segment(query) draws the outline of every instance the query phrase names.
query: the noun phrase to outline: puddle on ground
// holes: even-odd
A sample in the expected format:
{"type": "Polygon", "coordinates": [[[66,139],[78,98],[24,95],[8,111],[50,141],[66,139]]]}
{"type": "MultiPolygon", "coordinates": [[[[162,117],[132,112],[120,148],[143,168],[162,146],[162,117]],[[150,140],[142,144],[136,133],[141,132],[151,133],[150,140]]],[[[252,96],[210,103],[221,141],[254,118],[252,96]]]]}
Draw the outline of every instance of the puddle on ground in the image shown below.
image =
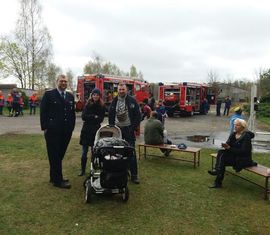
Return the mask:
{"type": "Polygon", "coordinates": [[[192,136],[187,136],[187,140],[194,142],[207,142],[211,139],[209,137],[211,136],[198,135],[194,135],[192,136]]]}

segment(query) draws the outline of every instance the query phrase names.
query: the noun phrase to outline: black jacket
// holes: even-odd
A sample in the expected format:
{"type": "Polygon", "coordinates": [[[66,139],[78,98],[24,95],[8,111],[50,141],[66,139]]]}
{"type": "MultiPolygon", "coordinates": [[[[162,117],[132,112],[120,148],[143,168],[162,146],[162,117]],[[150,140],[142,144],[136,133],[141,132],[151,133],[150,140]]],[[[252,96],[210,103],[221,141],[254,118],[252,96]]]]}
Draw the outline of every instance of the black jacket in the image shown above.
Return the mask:
{"type": "Polygon", "coordinates": [[[257,164],[252,161],[252,148],[251,139],[254,138],[254,133],[249,131],[244,131],[239,139],[235,139],[235,132],[230,135],[226,143],[231,146],[230,147],[227,151],[235,156],[236,162],[234,168],[238,171],[246,167],[247,167],[255,165],[257,164]]]}
{"type": "MultiPolygon", "coordinates": [[[[128,108],[128,113],[131,124],[133,131],[140,125],[141,118],[141,114],[139,106],[137,102],[132,96],[128,95],[127,94],[125,101],[128,108]]],[[[115,97],[112,102],[110,106],[109,113],[109,124],[111,125],[115,125],[116,107],[118,99],[118,97],[115,97]]]]}
{"type": "Polygon", "coordinates": [[[70,92],[66,92],[65,100],[61,97],[57,89],[46,91],[41,101],[40,108],[40,121],[42,130],[48,130],[58,132],[62,131],[69,132],[73,132],[75,125],[75,106],[74,97],[70,92]]]}
{"type": "Polygon", "coordinates": [[[97,131],[100,127],[102,122],[103,122],[105,114],[105,106],[101,106],[99,103],[95,103],[90,105],[91,104],[86,105],[82,113],[82,120],[84,121],[80,137],[80,144],[82,145],[86,145],[93,146],[94,144],[95,136],[97,131]]]}

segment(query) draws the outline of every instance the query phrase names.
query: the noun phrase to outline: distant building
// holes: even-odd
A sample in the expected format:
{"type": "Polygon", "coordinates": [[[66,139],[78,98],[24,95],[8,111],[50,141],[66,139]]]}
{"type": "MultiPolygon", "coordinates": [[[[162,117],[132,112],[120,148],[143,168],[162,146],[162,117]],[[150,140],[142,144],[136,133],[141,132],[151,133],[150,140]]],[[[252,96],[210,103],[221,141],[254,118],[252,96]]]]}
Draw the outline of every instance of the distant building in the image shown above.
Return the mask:
{"type": "Polygon", "coordinates": [[[3,93],[3,94],[6,98],[8,94],[15,88],[17,88],[17,84],[0,84],[0,89],[3,93]]]}
{"type": "Polygon", "coordinates": [[[21,91],[25,93],[28,97],[32,95],[35,91],[31,89],[27,89],[19,88],[18,89],[17,84],[0,84],[0,91],[1,89],[3,93],[6,98],[8,94],[15,88],[16,88],[21,91]]]}
{"type": "Polygon", "coordinates": [[[219,84],[219,88],[220,94],[219,92],[218,98],[223,99],[225,99],[225,97],[230,96],[233,103],[234,102],[243,102],[248,101],[250,94],[250,92],[246,90],[236,87],[232,86],[228,84],[219,84]]]}

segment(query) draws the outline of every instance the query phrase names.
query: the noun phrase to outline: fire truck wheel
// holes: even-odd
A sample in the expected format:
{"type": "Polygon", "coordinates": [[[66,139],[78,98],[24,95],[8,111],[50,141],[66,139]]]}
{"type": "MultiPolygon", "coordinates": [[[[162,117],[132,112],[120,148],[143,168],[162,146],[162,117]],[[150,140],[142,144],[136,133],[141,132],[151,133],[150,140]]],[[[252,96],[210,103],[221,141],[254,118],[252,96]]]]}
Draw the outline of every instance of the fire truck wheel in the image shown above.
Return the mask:
{"type": "Polygon", "coordinates": [[[171,112],[167,112],[168,117],[173,117],[173,114],[175,113],[171,112]]]}
{"type": "Polygon", "coordinates": [[[194,111],[193,110],[187,114],[189,115],[187,116],[193,116],[194,115],[194,111]]]}

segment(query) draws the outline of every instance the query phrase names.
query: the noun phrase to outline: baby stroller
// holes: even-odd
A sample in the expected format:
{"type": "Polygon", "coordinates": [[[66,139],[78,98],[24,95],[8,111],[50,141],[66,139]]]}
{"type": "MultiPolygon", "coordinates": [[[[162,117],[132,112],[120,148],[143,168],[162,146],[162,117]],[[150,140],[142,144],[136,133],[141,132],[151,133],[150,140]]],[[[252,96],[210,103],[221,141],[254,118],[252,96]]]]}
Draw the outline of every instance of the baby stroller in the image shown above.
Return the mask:
{"type": "Polygon", "coordinates": [[[94,194],[121,194],[124,202],[128,201],[129,197],[129,192],[127,184],[128,179],[128,175],[129,157],[133,155],[135,150],[124,140],[122,138],[121,130],[116,126],[103,126],[96,132],[95,140],[91,162],[90,176],[86,179],[84,183],[85,189],[85,202],[90,203],[94,194]]]}

